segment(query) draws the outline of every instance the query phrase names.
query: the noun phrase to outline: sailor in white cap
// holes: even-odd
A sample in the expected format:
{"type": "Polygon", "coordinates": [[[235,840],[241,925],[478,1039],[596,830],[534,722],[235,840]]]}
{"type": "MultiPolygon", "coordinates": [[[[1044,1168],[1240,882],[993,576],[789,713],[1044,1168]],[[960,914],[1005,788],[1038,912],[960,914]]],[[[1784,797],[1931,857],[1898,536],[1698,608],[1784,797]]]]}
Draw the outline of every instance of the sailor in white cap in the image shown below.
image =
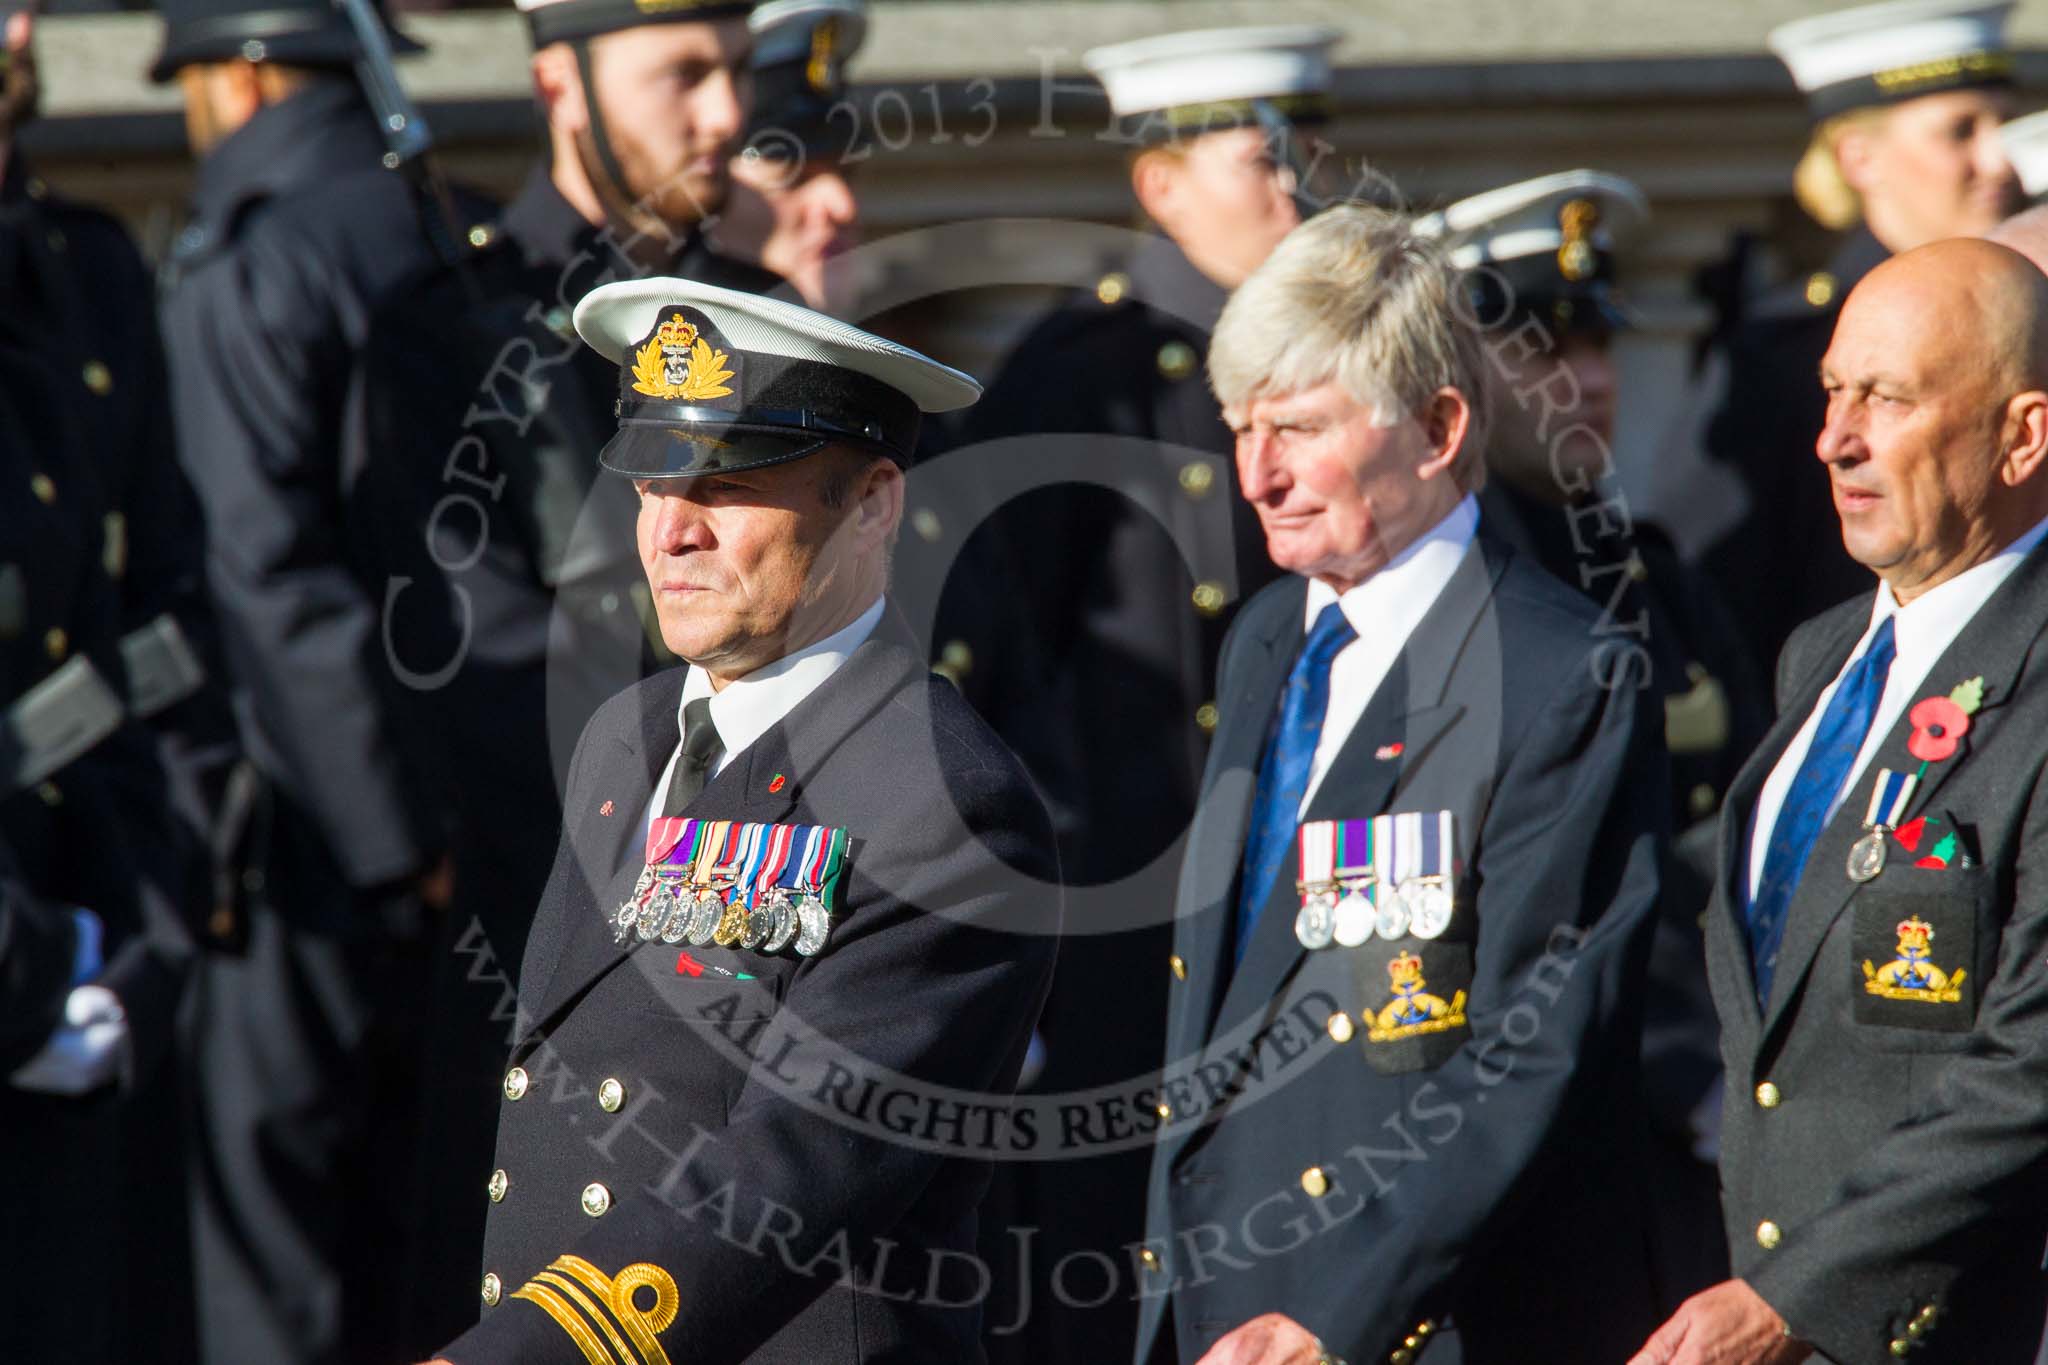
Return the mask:
{"type": "Polygon", "coordinates": [[[859,207],[845,155],[850,149],[845,123],[834,128],[829,113],[846,92],[846,67],[864,43],[867,25],[865,0],[773,0],[755,11],[749,22],[754,35],[754,103],[745,146],[731,164],[732,188],[714,231],[721,248],[758,263],[787,279],[806,305],[829,312],[842,313],[851,301],[852,282],[829,264],[855,244],[859,207]]]}
{"type": "Polygon", "coordinates": [[[587,725],[568,774],[560,852],[539,905],[520,983],[518,1032],[503,1076],[478,1325],[441,1352],[458,1365],[592,1361],[905,1362],[946,1365],[982,1359],[973,1216],[989,1178],[976,1124],[905,1129],[888,1115],[1011,1093],[1050,975],[1060,896],[1049,820],[1020,766],[952,687],[934,677],[885,591],[908,463],[923,416],[974,402],[977,382],[922,355],[800,307],[675,278],[605,285],[577,306],[577,331],[616,371],[619,425],[598,463],[639,492],[638,549],[666,643],[685,663],[620,692],[587,725]],[[870,1113],[872,1088],[897,1095],[870,1113]]]}
{"type": "Polygon", "coordinates": [[[1763,734],[1772,714],[1769,694],[1714,584],[1682,557],[1665,529],[1642,519],[1619,493],[1612,450],[1622,387],[1611,346],[1636,320],[1619,287],[1617,254],[1641,239],[1650,212],[1642,191],[1626,177],[1576,169],[1501,187],[1453,204],[1417,225],[1440,236],[1467,284],[1473,314],[1499,339],[1492,352],[1501,384],[1485,451],[1489,477],[1478,498],[1485,527],[1599,604],[1608,645],[1600,667],[1661,699],[1669,763],[1669,838],[1660,849],[1661,880],[1643,1029],[1642,1062],[1651,1126],[1648,1162],[1658,1198],[1649,1212],[1660,1287],[1677,1298],[1726,1278],[1728,1265],[1714,1164],[1701,1158],[1719,1127],[1719,1025],[1707,989],[1699,919],[1709,900],[1719,800],[1763,734]]]}
{"type": "MultiPolygon", "coordinates": [[[[1085,52],[1082,63],[1101,83],[1127,148],[1135,203],[1157,230],[1026,332],[966,425],[965,444],[1032,435],[1072,452],[1079,437],[1106,438],[1093,470],[1105,486],[1063,485],[1039,490],[999,511],[976,540],[1012,548],[1017,562],[1000,584],[1000,599],[1022,611],[1044,686],[1076,701],[1065,724],[1048,727],[1037,691],[993,687],[988,664],[1003,644],[986,611],[943,611],[935,640],[958,641],[961,657],[983,661],[964,682],[1062,811],[1062,866],[1073,883],[1116,886],[1134,921],[1173,901],[1174,859],[1160,855],[1187,831],[1217,714],[1215,662],[1236,605],[1276,577],[1254,512],[1238,494],[1230,436],[1203,375],[1210,331],[1228,295],[1301,219],[1314,133],[1327,116],[1335,29],[1279,26],[1167,34],[1085,52]]],[[[1029,1322],[1000,1344],[1018,1360],[1128,1359],[1136,1327],[1127,1302],[1086,1306],[1049,1278],[1062,1257],[1110,1255],[1142,1234],[1146,1153],[1133,1150],[1041,1165],[1017,1177],[1017,1220],[1039,1228],[1029,1322]]],[[[1131,1019],[1161,1018],[1166,1007],[1168,934],[1157,924],[1093,936],[1064,961],[1042,1028],[1049,1058],[1038,1087],[1063,1092],[1122,1083],[1157,1067],[1157,1045],[1140,1034],[1100,1028],[1102,1000],[1116,998],[1131,1019]]]]}
{"type": "MultiPolygon", "coordinates": [[[[2019,188],[1997,134],[2010,109],[2011,56],[2004,35],[2012,0],[1897,0],[1793,21],[1772,31],[1768,39],[1807,101],[1815,126],[1793,179],[1797,201],[1823,226],[1846,233],[1829,264],[1747,304],[1734,284],[1725,291],[1712,364],[1726,375],[1723,398],[1705,434],[1707,457],[1734,470],[1749,503],[1739,523],[1705,553],[1705,564],[1724,587],[1758,658],[1768,665],[1794,626],[1836,602],[1868,589],[1868,574],[1841,549],[1826,474],[1812,455],[1825,416],[1822,391],[1814,378],[1843,300],[1867,272],[1890,255],[1945,237],[1982,234],[2019,207],[2019,188]]],[[[1738,260],[1727,273],[1736,282],[1746,272],[1738,260]]]]}

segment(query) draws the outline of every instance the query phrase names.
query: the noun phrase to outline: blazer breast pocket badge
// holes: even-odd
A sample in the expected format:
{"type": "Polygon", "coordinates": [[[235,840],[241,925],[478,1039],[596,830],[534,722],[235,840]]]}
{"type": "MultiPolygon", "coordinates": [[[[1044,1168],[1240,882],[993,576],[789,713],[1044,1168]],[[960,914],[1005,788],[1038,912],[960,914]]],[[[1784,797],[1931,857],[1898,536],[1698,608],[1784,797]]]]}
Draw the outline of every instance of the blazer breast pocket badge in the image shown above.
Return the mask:
{"type": "Polygon", "coordinates": [[[1893,894],[1880,897],[1865,895],[1856,906],[1852,937],[1855,962],[1854,1017],[1858,1023],[1941,1031],[1965,1031],[1974,1025],[1977,981],[1974,975],[1976,910],[1974,900],[1952,895],[1893,894]]]}

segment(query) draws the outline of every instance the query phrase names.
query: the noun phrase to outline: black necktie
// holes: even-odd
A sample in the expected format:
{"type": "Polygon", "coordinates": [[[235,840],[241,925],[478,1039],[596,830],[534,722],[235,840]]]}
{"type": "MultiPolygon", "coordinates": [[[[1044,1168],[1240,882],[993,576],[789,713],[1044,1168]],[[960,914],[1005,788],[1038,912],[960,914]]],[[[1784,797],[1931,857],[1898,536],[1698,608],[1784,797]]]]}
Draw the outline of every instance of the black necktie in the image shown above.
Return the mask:
{"type": "Polygon", "coordinates": [[[680,754],[672,775],[662,813],[665,817],[679,815],[703,790],[724,747],[712,720],[708,698],[700,698],[688,702],[683,709],[684,731],[680,754]]]}

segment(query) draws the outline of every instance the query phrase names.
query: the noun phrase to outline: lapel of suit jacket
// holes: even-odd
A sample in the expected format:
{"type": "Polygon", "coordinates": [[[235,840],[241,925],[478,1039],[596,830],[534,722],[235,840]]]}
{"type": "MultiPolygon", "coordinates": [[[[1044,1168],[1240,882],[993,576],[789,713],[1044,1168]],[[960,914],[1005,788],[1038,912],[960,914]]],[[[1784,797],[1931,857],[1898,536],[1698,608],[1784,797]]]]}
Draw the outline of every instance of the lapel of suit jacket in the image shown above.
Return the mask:
{"type": "MultiPolygon", "coordinates": [[[[1977,612],[1929,670],[1914,699],[1946,694],[1959,683],[1981,675],[1986,695],[1971,728],[1951,758],[1928,765],[1909,808],[1908,817],[1936,809],[1935,796],[1955,772],[1967,762],[1984,725],[1991,723],[2015,690],[2027,656],[2048,617],[2048,547],[2037,547],[1977,612]]],[[[1865,883],[1850,881],[1845,870],[1848,851],[1862,832],[1869,794],[1880,766],[1913,773],[1921,766],[1906,747],[1913,730],[1907,707],[1814,845],[1789,909],[1772,992],[1762,1023],[1768,1039],[1803,986],[1813,958],[1837,918],[1865,883]]]]}
{"type": "Polygon", "coordinates": [[[1765,737],[1732,782],[1724,800],[1724,812],[1717,834],[1717,891],[1710,912],[1722,915],[1737,944],[1746,1013],[1740,1018],[1751,1029],[1761,1022],[1762,1010],[1756,999],[1754,971],[1745,906],[1751,853],[1749,832],[1763,787],[1788,746],[1812,712],[1822,692],[1836,678],[1868,622],[1868,611],[1845,623],[1839,636],[1821,647],[1805,689],[1782,710],[1765,737]]]}
{"type": "MultiPolygon", "coordinates": [[[[570,855],[570,872],[564,877],[559,868],[537,910],[521,995],[524,1002],[545,1001],[583,918],[601,911],[602,900],[627,852],[645,833],[640,817],[664,765],[679,740],[678,705],[688,666],[679,666],[655,675],[641,692],[641,710],[608,734],[590,736],[589,776],[572,795],[581,806],[564,810],[564,836],[570,855]],[[602,804],[609,802],[613,814],[602,815],[602,804]]],[[[528,1011],[521,1036],[532,1033],[539,1013],[528,1011]]]]}
{"type": "MultiPolygon", "coordinates": [[[[1492,588],[1506,564],[1506,550],[1489,537],[1475,537],[1442,593],[1414,629],[1392,667],[1336,755],[1304,814],[1303,819],[1362,818],[1382,813],[1423,764],[1464,708],[1448,699],[1457,662],[1491,602],[1492,588]],[[1391,741],[1401,744],[1398,763],[1378,756],[1391,741]]],[[[1274,1003],[1306,954],[1294,933],[1292,907],[1298,903],[1289,859],[1283,866],[1240,963],[1232,974],[1210,1029],[1230,1030],[1251,1012],[1274,1003]]]]}
{"type": "MultiPolygon", "coordinates": [[[[866,718],[925,670],[921,657],[908,643],[910,634],[891,604],[875,631],[831,677],[724,767],[683,811],[685,817],[779,824],[795,812],[807,779],[866,718]],[[777,775],[785,779],[777,790],[770,790],[777,775]]],[[[528,1027],[529,1033],[546,1026],[593,983],[643,944],[634,936],[622,945],[615,941],[612,914],[629,894],[642,866],[638,845],[645,828],[635,819],[626,822],[630,841],[610,829],[594,849],[599,859],[582,882],[597,894],[566,897],[557,966],[534,997],[540,1002],[528,1027]]],[[[678,681],[664,709],[651,707],[630,754],[616,760],[619,777],[639,779],[632,810],[643,810],[679,738],[678,681]]]]}
{"type": "Polygon", "coordinates": [[[1307,580],[1298,578],[1290,584],[1266,629],[1245,643],[1242,668],[1229,695],[1221,699],[1222,717],[1204,793],[1191,834],[1176,906],[1176,953],[1198,973],[1180,997],[1169,1026],[1169,1057],[1188,1057],[1199,1051],[1222,1000],[1229,973],[1222,960],[1230,952],[1237,884],[1260,760],[1278,698],[1304,637],[1303,614],[1307,580]]]}

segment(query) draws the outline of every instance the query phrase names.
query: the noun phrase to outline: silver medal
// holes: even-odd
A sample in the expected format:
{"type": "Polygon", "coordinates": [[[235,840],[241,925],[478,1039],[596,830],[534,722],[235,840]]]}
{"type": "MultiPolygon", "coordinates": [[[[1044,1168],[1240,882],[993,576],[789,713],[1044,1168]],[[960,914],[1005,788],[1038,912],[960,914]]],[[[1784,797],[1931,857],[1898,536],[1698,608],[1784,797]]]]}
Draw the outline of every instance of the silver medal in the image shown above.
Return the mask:
{"type": "Polygon", "coordinates": [[[634,929],[642,942],[651,941],[658,937],[663,919],[663,906],[659,885],[655,890],[640,901],[634,929]]]}
{"type": "Polygon", "coordinates": [[[1411,914],[1408,887],[1382,889],[1375,928],[1380,938],[1390,942],[1405,936],[1409,929],[1411,914]]]}
{"type": "Polygon", "coordinates": [[[1313,951],[1329,946],[1334,931],[1335,898],[1329,892],[1318,892],[1304,897],[1295,924],[1296,938],[1303,948],[1313,951]]]}
{"type": "Polygon", "coordinates": [[[821,901],[814,896],[806,895],[799,903],[797,910],[799,929],[796,941],[796,951],[804,957],[813,956],[823,948],[830,928],[829,915],[821,901]]]}
{"type": "Polygon", "coordinates": [[[1333,936],[1336,943],[1347,948],[1360,946],[1372,937],[1375,912],[1372,902],[1362,889],[1353,888],[1335,906],[1333,936]]]}
{"type": "Polygon", "coordinates": [[[662,901],[665,907],[660,936],[662,942],[671,946],[679,945],[685,937],[689,915],[688,901],[679,892],[678,886],[672,882],[665,882],[654,894],[662,901]]]}
{"type": "Polygon", "coordinates": [[[1883,829],[1877,828],[1868,831],[1852,845],[1847,858],[1847,874],[1852,881],[1862,883],[1872,880],[1884,870],[1887,852],[1883,829]]]}
{"type": "Polygon", "coordinates": [[[1441,885],[1429,884],[1417,888],[1408,898],[1411,911],[1410,932],[1421,939],[1435,939],[1448,928],[1453,914],[1454,898],[1449,888],[1441,885]]]}
{"type": "Polygon", "coordinates": [[[795,909],[785,896],[771,903],[771,924],[761,946],[761,951],[772,954],[779,952],[788,945],[798,930],[798,919],[795,909]]]}
{"type": "Polygon", "coordinates": [[[685,936],[691,946],[704,947],[710,944],[722,913],[723,907],[715,894],[706,890],[698,893],[689,903],[689,912],[685,928],[685,936]]]}
{"type": "Polygon", "coordinates": [[[781,894],[778,889],[771,889],[759,902],[748,910],[740,946],[747,951],[759,950],[768,937],[775,925],[774,907],[781,894]]]}

